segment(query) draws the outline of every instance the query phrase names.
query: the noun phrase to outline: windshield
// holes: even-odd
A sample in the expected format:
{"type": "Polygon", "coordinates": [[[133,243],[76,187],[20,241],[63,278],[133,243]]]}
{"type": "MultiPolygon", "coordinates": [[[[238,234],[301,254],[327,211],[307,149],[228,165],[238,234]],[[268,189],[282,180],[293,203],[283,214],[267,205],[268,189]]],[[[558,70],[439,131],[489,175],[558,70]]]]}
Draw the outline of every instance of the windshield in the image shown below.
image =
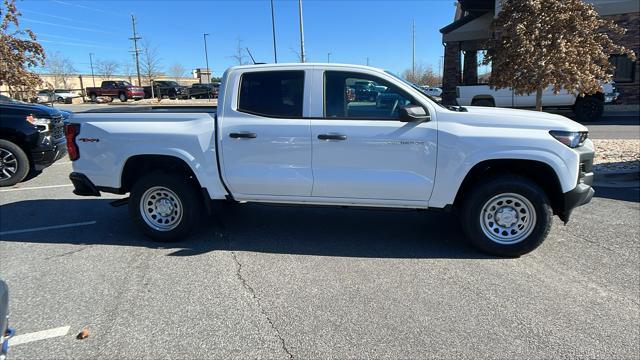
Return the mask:
{"type": "Polygon", "coordinates": [[[413,88],[419,91],[419,92],[430,100],[438,105],[443,108],[448,109],[450,109],[449,108],[443,105],[431,95],[425,92],[426,91],[419,86],[389,71],[384,71],[388,74],[392,76],[406,84],[410,85],[413,88]]]}
{"type": "Polygon", "coordinates": [[[116,83],[120,86],[132,86],[131,83],[130,83],[127,81],[119,81],[116,83]]]}

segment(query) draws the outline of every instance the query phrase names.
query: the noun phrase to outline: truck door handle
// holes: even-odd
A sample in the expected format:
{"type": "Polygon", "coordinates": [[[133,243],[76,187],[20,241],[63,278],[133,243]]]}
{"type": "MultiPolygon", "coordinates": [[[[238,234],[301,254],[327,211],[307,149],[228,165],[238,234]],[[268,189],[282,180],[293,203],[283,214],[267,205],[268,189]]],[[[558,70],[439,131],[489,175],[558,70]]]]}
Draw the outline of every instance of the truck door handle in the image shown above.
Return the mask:
{"type": "Polygon", "coordinates": [[[252,139],[257,137],[258,136],[254,133],[248,132],[243,132],[239,133],[230,133],[229,135],[230,137],[235,139],[239,138],[243,138],[252,139]]]}
{"type": "Polygon", "coordinates": [[[347,138],[347,136],[346,135],[336,134],[319,134],[317,137],[318,139],[323,140],[346,140],[347,138]]]}

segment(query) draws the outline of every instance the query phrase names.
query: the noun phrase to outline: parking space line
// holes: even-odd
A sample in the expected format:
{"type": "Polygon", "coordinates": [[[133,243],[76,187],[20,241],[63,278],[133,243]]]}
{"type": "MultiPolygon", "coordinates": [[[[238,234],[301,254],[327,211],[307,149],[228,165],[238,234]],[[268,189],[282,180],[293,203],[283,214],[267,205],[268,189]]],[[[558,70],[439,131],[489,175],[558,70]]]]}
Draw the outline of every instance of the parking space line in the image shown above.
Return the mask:
{"type": "Polygon", "coordinates": [[[15,188],[0,190],[0,192],[7,192],[25,190],[31,190],[44,189],[53,188],[66,187],[70,187],[74,185],[70,184],[64,184],[62,185],[53,185],[47,186],[31,187],[19,188],[15,188]]]}
{"type": "Polygon", "coordinates": [[[74,227],[90,225],[96,224],[96,221],[88,221],[84,222],[74,223],[58,225],[42,227],[33,228],[17,230],[13,230],[0,232],[0,236],[7,235],[18,234],[22,233],[49,230],[60,229],[74,227]]]}
{"type": "Polygon", "coordinates": [[[71,326],[65,326],[47,330],[29,333],[15,336],[9,340],[9,346],[13,346],[26,343],[57,337],[63,336],[67,334],[71,326]]]}

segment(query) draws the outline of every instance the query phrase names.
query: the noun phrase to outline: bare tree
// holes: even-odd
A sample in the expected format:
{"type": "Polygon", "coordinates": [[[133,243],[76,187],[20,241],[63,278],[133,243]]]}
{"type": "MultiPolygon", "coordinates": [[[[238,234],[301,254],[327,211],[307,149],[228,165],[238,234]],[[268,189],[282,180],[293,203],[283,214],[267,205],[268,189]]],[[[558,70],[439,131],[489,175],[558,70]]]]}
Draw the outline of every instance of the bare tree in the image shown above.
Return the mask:
{"type": "Polygon", "coordinates": [[[35,34],[30,30],[20,30],[18,18],[22,15],[15,6],[15,0],[5,0],[0,9],[0,15],[1,19],[0,26],[0,85],[6,85],[13,96],[17,96],[16,92],[20,90],[25,91],[35,91],[35,88],[41,84],[40,76],[30,71],[30,69],[44,64],[45,54],[43,47],[36,40],[35,34]]]}
{"type": "Polygon", "coordinates": [[[68,57],[64,57],[61,53],[57,52],[53,54],[49,54],[45,62],[45,69],[49,74],[53,75],[53,86],[56,88],[61,88],[68,89],[72,79],[77,71],[72,62],[68,57]]]}
{"type": "Polygon", "coordinates": [[[136,71],[135,67],[132,63],[128,62],[123,62],[120,67],[122,70],[123,75],[125,75],[130,83],[133,83],[132,78],[136,73],[136,71]]]}
{"type": "Polygon", "coordinates": [[[119,65],[116,61],[112,60],[98,60],[95,66],[97,70],[98,74],[100,74],[104,79],[109,80],[115,73],[118,69],[119,65]]]}
{"type": "Polygon", "coordinates": [[[407,69],[402,73],[402,77],[411,82],[420,85],[436,86],[440,86],[441,82],[441,77],[432,70],[434,69],[430,66],[425,66],[422,64],[417,64],[415,68],[415,72],[411,69],[407,69]]]}
{"type": "Polygon", "coordinates": [[[177,63],[176,63],[169,67],[168,72],[169,74],[175,78],[175,80],[179,82],[180,80],[186,76],[186,69],[181,64],[177,63]]]}
{"type": "Polygon", "coordinates": [[[141,60],[141,69],[146,79],[149,83],[153,80],[159,76],[163,74],[161,69],[160,60],[161,60],[158,53],[157,48],[152,46],[150,42],[145,42],[143,45],[141,60]]]}
{"type": "Polygon", "coordinates": [[[483,63],[492,65],[490,85],[496,88],[511,87],[517,95],[536,93],[536,110],[542,110],[542,92],[551,85],[555,94],[563,89],[584,95],[599,92],[602,81],[610,80],[613,68],[609,62],[609,54],[627,54],[633,61],[636,55],[630,50],[615,44],[606,32],[621,35],[626,31],[611,21],[599,17],[593,6],[580,0],[503,0],[502,9],[493,24],[495,37],[489,41],[483,63]]]}
{"type": "Polygon", "coordinates": [[[242,41],[239,37],[237,40],[237,44],[236,53],[230,57],[236,61],[238,65],[242,65],[247,63],[246,60],[246,55],[244,55],[244,49],[242,46],[242,41]]]}

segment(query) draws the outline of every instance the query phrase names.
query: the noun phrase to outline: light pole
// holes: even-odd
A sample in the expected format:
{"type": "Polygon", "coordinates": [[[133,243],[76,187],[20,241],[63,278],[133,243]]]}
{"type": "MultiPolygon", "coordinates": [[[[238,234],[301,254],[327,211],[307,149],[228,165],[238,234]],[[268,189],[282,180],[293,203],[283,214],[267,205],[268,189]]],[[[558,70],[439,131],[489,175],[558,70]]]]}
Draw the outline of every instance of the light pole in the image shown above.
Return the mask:
{"type": "Polygon", "coordinates": [[[301,49],[300,56],[301,62],[304,63],[305,61],[304,37],[303,24],[302,2],[302,1],[303,0],[299,0],[299,10],[300,40],[300,45],[301,49]]]}
{"type": "Polygon", "coordinates": [[[208,58],[207,41],[207,37],[209,34],[210,33],[205,33],[203,34],[204,42],[205,57],[206,63],[206,70],[208,73],[208,81],[210,84],[211,80],[211,73],[209,69],[208,58]]]}
{"type": "Polygon", "coordinates": [[[274,56],[274,62],[277,63],[277,59],[276,40],[275,24],[274,9],[274,5],[273,0],[270,1],[271,5],[271,9],[272,25],[273,44],[274,56]]]}
{"type": "Polygon", "coordinates": [[[330,57],[332,54],[333,53],[329,52],[327,54],[327,63],[330,63],[330,57]]]}
{"type": "Polygon", "coordinates": [[[94,72],[93,67],[92,59],[93,53],[89,53],[90,59],[91,73],[92,77],[93,87],[96,87],[95,82],[94,72]]]}

